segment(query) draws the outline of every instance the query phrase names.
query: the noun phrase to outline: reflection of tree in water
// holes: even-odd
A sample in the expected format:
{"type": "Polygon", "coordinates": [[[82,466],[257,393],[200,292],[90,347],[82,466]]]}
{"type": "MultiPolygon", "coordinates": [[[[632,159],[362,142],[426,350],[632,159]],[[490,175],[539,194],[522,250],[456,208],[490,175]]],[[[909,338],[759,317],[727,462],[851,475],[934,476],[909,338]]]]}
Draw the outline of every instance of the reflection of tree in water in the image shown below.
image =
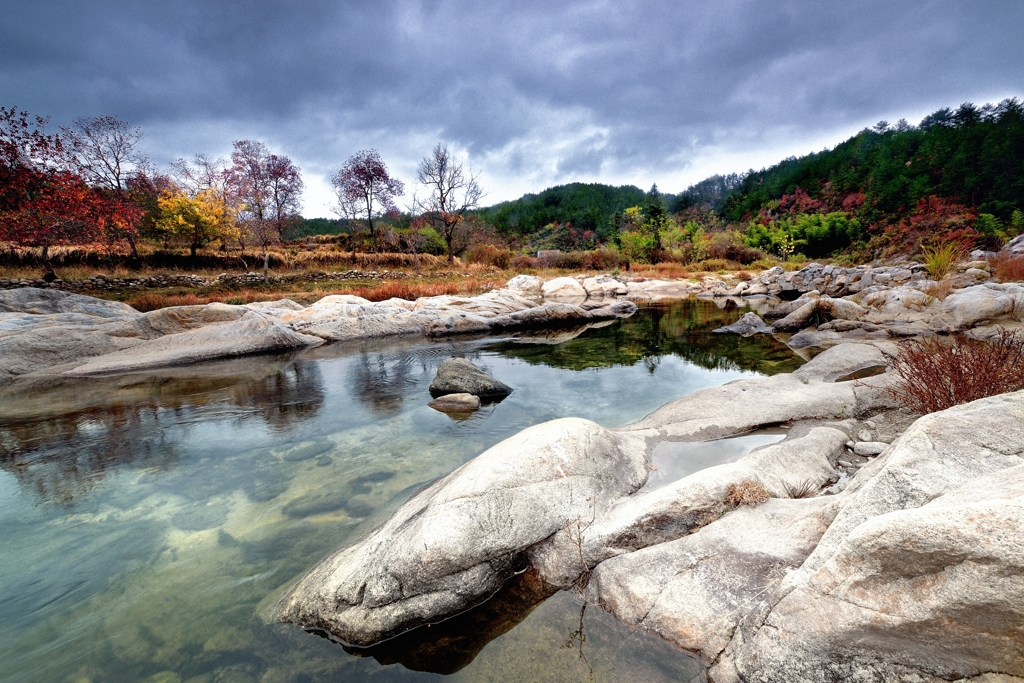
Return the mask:
{"type": "Polygon", "coordinates": [[[803,362],[784,344],[767,335],[757,335],[745,338],[732,334],[712,334],[711,330],[734,323],[744,311],[730,301],[721,309],[712,301],[689,299],[667,303],[646,304],[634,315],[608,326],[589,330],[579,337],[554,346],[501,343],[490,345],[487,349],[534,364],[544,364],[565,369],[582,370],[590,368],[633,365],[642,361],[652,374],[664,355],[676,355],[703,368],[721,370],[751,370],[770,375],[794,370],[803,362]]]}
{"type": "Polygon", "coordinates": [[[236,384],[229,389],[230,401],[238,407],[248,409],[263,419],[272,430],[283,431],[318,414],[327,395],[318,363],[310,361],[295,361],[276,373],[261,380],[236,384]]]}
{"type": "MultiPolygon", "coordinates": [[[[285,430],[315,415],[323,404],[326,393],[317,363],[297,361],[255,378],[232,365],[215,367],[206,376],[177,376],[137,375],[59,383],[48,390],[40,389],[43,399],[37,414],[21,414],[13,418],[0,418],[0,467],[9,472],[41,502],[67,506],[94,489],[105,476],[124,466],[167,466],[176,458],[174,445],[165,439],[170,427],[194,419],[193,411],[230,405],[263,420],[272,430],[285,430]]],[[[17,395],[7,392],[0,400],[17,400],[17,395]]]]}
{"type": "Polygon", "coordinates": [[[129,463],[163,465],[174,458],[174,449],[164,440],[159,409],[153,405],[106,407],[32,421],[22,421],[0,424],[0,467],[13,475],[24,489],[31,491],[40,502],[68,506],[90,491],[112,470],[129,463]]]}
{"type": "Polygon", "coordinates": [[[434,347],[387,352],[364,352],[351,364],[349,372],[353,388],[353,396],[372,410],[385,416],[396,414],[401,408],[403,400],[416,390],[417,383],[423,380],[430,381],[442,361],[455,355],[475,361],[480,353],[469,352],[465,349],[447,345],[439,345],[434,347]]]}

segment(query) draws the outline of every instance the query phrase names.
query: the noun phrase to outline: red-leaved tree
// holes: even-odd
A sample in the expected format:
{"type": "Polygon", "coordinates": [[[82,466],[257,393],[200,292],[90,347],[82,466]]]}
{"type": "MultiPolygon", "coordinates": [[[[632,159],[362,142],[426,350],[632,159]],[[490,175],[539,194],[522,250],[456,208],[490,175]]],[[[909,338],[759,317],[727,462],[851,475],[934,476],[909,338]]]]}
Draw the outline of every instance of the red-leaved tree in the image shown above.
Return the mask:
{"type": "Polygon", "coordinates": [[[404,194],[404,184],[399,179],[391,177],[378,152],[373,149],[359,151],[347,160],[344,166],[332,176],[331,183],[338,200],[337,212],[345,218],[355,218],[356,215],[365,213],[371,240],[375,237],[373,218],[396,209],[394,200],[404,194]]]}
{"type": "Polygon", "coordinates": [[[44,129],[48,119],[19,111],[15,108],[0,107],[0,237],[26,247],[39,247],[47,279],[55,278],[49,258],[49,247],[60,244],[80,244],[97,241],[111,220],[120,219],[108,199],[91,187],[77,174],[60,166],[64,148],[60,136],[45,134],[44,129]]]}

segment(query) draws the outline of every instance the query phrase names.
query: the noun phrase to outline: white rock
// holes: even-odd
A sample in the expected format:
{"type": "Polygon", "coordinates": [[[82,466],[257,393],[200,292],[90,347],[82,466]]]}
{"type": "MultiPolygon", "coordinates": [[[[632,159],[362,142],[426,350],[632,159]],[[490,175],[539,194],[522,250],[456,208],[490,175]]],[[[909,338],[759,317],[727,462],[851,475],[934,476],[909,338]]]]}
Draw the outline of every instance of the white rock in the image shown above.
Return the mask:
{"type": "Polygon", "coordinates": [[[571,277],[558,277],[544,283],[542,291],[544,297],[550,299],[568,300],[573,301],[586,299],[587,293],[579,281],[571,277]]]}
{"type": "Polygon", "coordinates": [[[871,456],[880,454],[890,445],[884,442],[862,441],[855,443],[853,450],[856,454],[862,456],[871,456]]]}

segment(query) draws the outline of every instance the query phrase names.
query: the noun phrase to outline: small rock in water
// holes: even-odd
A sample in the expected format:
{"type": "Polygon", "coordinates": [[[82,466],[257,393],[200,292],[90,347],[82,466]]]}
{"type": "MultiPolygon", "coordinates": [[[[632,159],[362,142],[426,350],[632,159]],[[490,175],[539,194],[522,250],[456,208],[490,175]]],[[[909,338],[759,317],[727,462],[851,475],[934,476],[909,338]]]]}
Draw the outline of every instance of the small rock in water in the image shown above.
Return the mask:
{"type": "Polygon", "coordinates": [[[855,443],[853,451],[858,455],[865,456],[871,456],[880,454],[890,445],[883,442],[874,442],[870,441],[866,442],[862,442],[855,443]]]}
{"type": "Polygon", "coordinates": [[[730,325],[713,330],[714,333],[736,333],[743,337],[747,337],[761,333],[769,333],[771,330],[757,314],[752,312],[748,312],[741,317],[737,322],[730,325]]]}
{"type": "Polygon", "coordinates": [[[512,393],[512,388],[496,379],[477,367],[471,362],[462,358],[452,358],[441,363],[436,375],[429,388],[431,396],[435,398],[446,395],[462,393],[471,394],[482,398],[501,399],[512,393]]]}
{"type": "Polygon", "coordinates": [[[428,403],[429,407],[440,412],[468,412],[477,410],[480,406],[480,400],[477,396],[467,393],[457,393],[453,394],[448,394],[435,399],[428,403]]]}

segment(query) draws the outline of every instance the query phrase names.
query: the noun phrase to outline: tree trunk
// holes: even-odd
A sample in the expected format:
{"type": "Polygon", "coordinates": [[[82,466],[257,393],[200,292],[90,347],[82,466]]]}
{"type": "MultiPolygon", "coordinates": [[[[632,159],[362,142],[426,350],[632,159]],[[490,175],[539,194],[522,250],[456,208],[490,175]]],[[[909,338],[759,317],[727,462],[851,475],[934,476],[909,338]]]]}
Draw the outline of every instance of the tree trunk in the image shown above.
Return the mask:
{"type": "Polygon", "coordinates": [[[269,256],[265,242],[262,249],[263,261],[263,280],[265,284],[268,282],[268,266],[269,256]]]}
{"type": "Polygon", "coordinates": [[[51,282],[57,279],[55,272],[49,258],[48,247],[48,242],[44,241],[42,245],[41,255],[42,263],[44,270],[43,280],[47,282],[51,282]]]}
{"type": "Polygon", "coordinates": [[[190,256],[195,259],[197,252],[197,245],[193,242],[190,246],[190,256]]]}
{"type": "Polygon", "coordinates": [[[447,247],[447,255],[449,264],[454,264],[454,255],[453,248],[454,234],[446,234],[445,236],[447,247]]]}
{"type": "Polygon", "coordinates": [[[139,266],[140,258],[138,253],[136,240],[133,234],[129,230],[125,235],[130,247],[130,257],[129,262],[132,268],[136,268],[139,266]]]}

